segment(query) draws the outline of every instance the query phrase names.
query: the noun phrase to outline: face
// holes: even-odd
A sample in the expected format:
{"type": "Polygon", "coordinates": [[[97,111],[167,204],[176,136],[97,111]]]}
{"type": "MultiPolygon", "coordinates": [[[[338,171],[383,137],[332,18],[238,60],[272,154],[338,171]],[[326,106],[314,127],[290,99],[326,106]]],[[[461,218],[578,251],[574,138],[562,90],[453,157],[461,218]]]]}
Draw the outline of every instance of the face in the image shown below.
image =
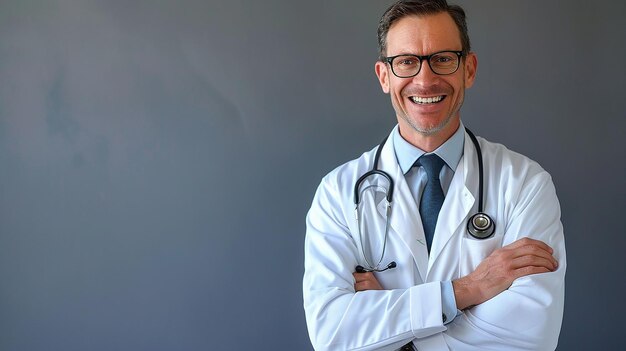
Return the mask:
{"type": "MultiPolygon", "coordinates": [[[[397,116],[401,134],[408,141],[419,147],[426,143],[440,145],[454,133],[459,125],[459,111],[463,102],[465,88],[471,87],[475,78],[477,63],[475,55],[471,53],[461,61],[459,69],[455,73],[448,75],[438,75],[432,72],[427,62],[424,61],[417,76],[409,78],[399,78],[394,75],[388,63],[376,62],[376,73],[384,92],[390,94],[391,101],[397,116]]],[[[392,25],[387,34],[387,57],[402,54],[427,55],[444,50],[461,51],[462,47],[459,31],[450,15],[445,13],[431,15],[404,17],[392,25]]]]}

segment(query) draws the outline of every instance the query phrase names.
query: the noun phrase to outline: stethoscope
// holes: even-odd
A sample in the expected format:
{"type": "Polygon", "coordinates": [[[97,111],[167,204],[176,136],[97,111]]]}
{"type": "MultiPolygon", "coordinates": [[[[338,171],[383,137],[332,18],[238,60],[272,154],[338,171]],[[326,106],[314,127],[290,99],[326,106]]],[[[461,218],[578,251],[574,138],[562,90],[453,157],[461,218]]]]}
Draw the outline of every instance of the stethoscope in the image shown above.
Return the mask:
{"type": "MultiPolygon", "coordinates": [[[[378,165],[381,153],[387,138],[386,136],[379,146],[376,152],[372,169],[364,174],[356,181],[354,191],[355,215],[359,236],[361,252],[368,268],[358,265],[355,269],[357,273],[374,272],[382,272],[397,267],[396,261],[392,261],[383,268],[379,268],[384,257],[385,253],[388,236],[390,219],[391,207],[393,196],[394,183],[390,175],[383,171],[378,169],[378,165]],[[359,220],[359,207],[361,203],[359,193],[362,183],[368,178],[374,176],[381,176],[386,179],[389,185],[386,191],[386,207],[384,239],[382,253],[378,261],[374,264],[368,260],[363,244],[363,236],[359,220]]],[[[483,162],[481,148],[474,134],[467,128],[465,128],[476,150],[477,156],[479,176],[478,211],[468,219],[467,226],[468,233],[473,237],[477,239],[486,239],[493,235],[495,228],[495,224],[489,215],[483,212],[483,162]]]]}

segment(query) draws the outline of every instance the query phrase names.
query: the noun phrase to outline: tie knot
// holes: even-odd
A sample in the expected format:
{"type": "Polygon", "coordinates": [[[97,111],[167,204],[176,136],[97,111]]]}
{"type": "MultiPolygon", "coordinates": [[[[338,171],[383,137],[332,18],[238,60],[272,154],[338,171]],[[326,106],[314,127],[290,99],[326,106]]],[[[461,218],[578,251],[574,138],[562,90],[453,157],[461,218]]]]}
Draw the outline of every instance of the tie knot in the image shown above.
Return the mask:
{"type": "Polygon", "coordinates": [[[416,161],[416,165],[424,167],[429,179],[430,178],[439,178],[440,171],[445,163],[438,155],[434,154],[427,154],[422,156],[416,161]]]}

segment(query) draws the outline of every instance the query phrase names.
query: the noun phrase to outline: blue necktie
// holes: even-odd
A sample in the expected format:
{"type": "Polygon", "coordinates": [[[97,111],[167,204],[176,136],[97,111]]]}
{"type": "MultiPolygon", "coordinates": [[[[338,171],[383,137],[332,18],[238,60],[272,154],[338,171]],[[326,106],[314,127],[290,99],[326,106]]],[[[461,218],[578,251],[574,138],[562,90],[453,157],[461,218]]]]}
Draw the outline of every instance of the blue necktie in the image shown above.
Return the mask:
{"type": "Polygon", "coordinates": [[[428,252],[430,250],[439,213],[444,200],[444,196],[439,177],[440,171],[445,163],[440,157],[435,154],[428,154],[420,157],[415,164],[423,167],[427,174],[427,182],[422,194],[420,202],[419,210],[423,225],[427,244],[428,252]]]}

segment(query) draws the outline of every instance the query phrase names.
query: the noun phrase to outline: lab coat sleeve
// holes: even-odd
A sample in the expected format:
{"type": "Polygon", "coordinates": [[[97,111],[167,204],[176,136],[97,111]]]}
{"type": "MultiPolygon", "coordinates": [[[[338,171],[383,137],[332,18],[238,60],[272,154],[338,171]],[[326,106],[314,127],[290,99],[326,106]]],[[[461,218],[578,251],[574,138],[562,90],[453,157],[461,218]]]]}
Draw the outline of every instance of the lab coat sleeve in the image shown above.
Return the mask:
{"type": "Polygon", "coordinates": [[[477,350],[552,350],[556,348],[563,315],[566,260],[563,229],[560,219],[560,208],[553,184],[550,177],[544,170],[523,180],[524,185],[517,194],[506,193],[508,219],[505,224],[502,246],[509,244],[523,237],[529,237],[543,241],[552,247],[559,266],[555,272],[531,275],[515,280],[510,288],[482,304],[466,310],[448,325],[448,330],[443,334],[450,349],[477,350]]]}
{"type": "Polygon", "coordinates": [[[303,297],[308,330],[311,341],[316,350],[395,350],[417,337],[425,337],[445,330],[442,319],[441,284],[437,282],[423,284],[406,289],[355,292],[353,273],[357,264],[358,248],[348,229],[345,208],[350,203],[341,203],[342,199],[351,199],[348,193],[337,190],[337,181],[331,180],[332,173],[322,181],[307,217],[307,227],[305,243],[305,272],[303,282],[303,297]]]}

